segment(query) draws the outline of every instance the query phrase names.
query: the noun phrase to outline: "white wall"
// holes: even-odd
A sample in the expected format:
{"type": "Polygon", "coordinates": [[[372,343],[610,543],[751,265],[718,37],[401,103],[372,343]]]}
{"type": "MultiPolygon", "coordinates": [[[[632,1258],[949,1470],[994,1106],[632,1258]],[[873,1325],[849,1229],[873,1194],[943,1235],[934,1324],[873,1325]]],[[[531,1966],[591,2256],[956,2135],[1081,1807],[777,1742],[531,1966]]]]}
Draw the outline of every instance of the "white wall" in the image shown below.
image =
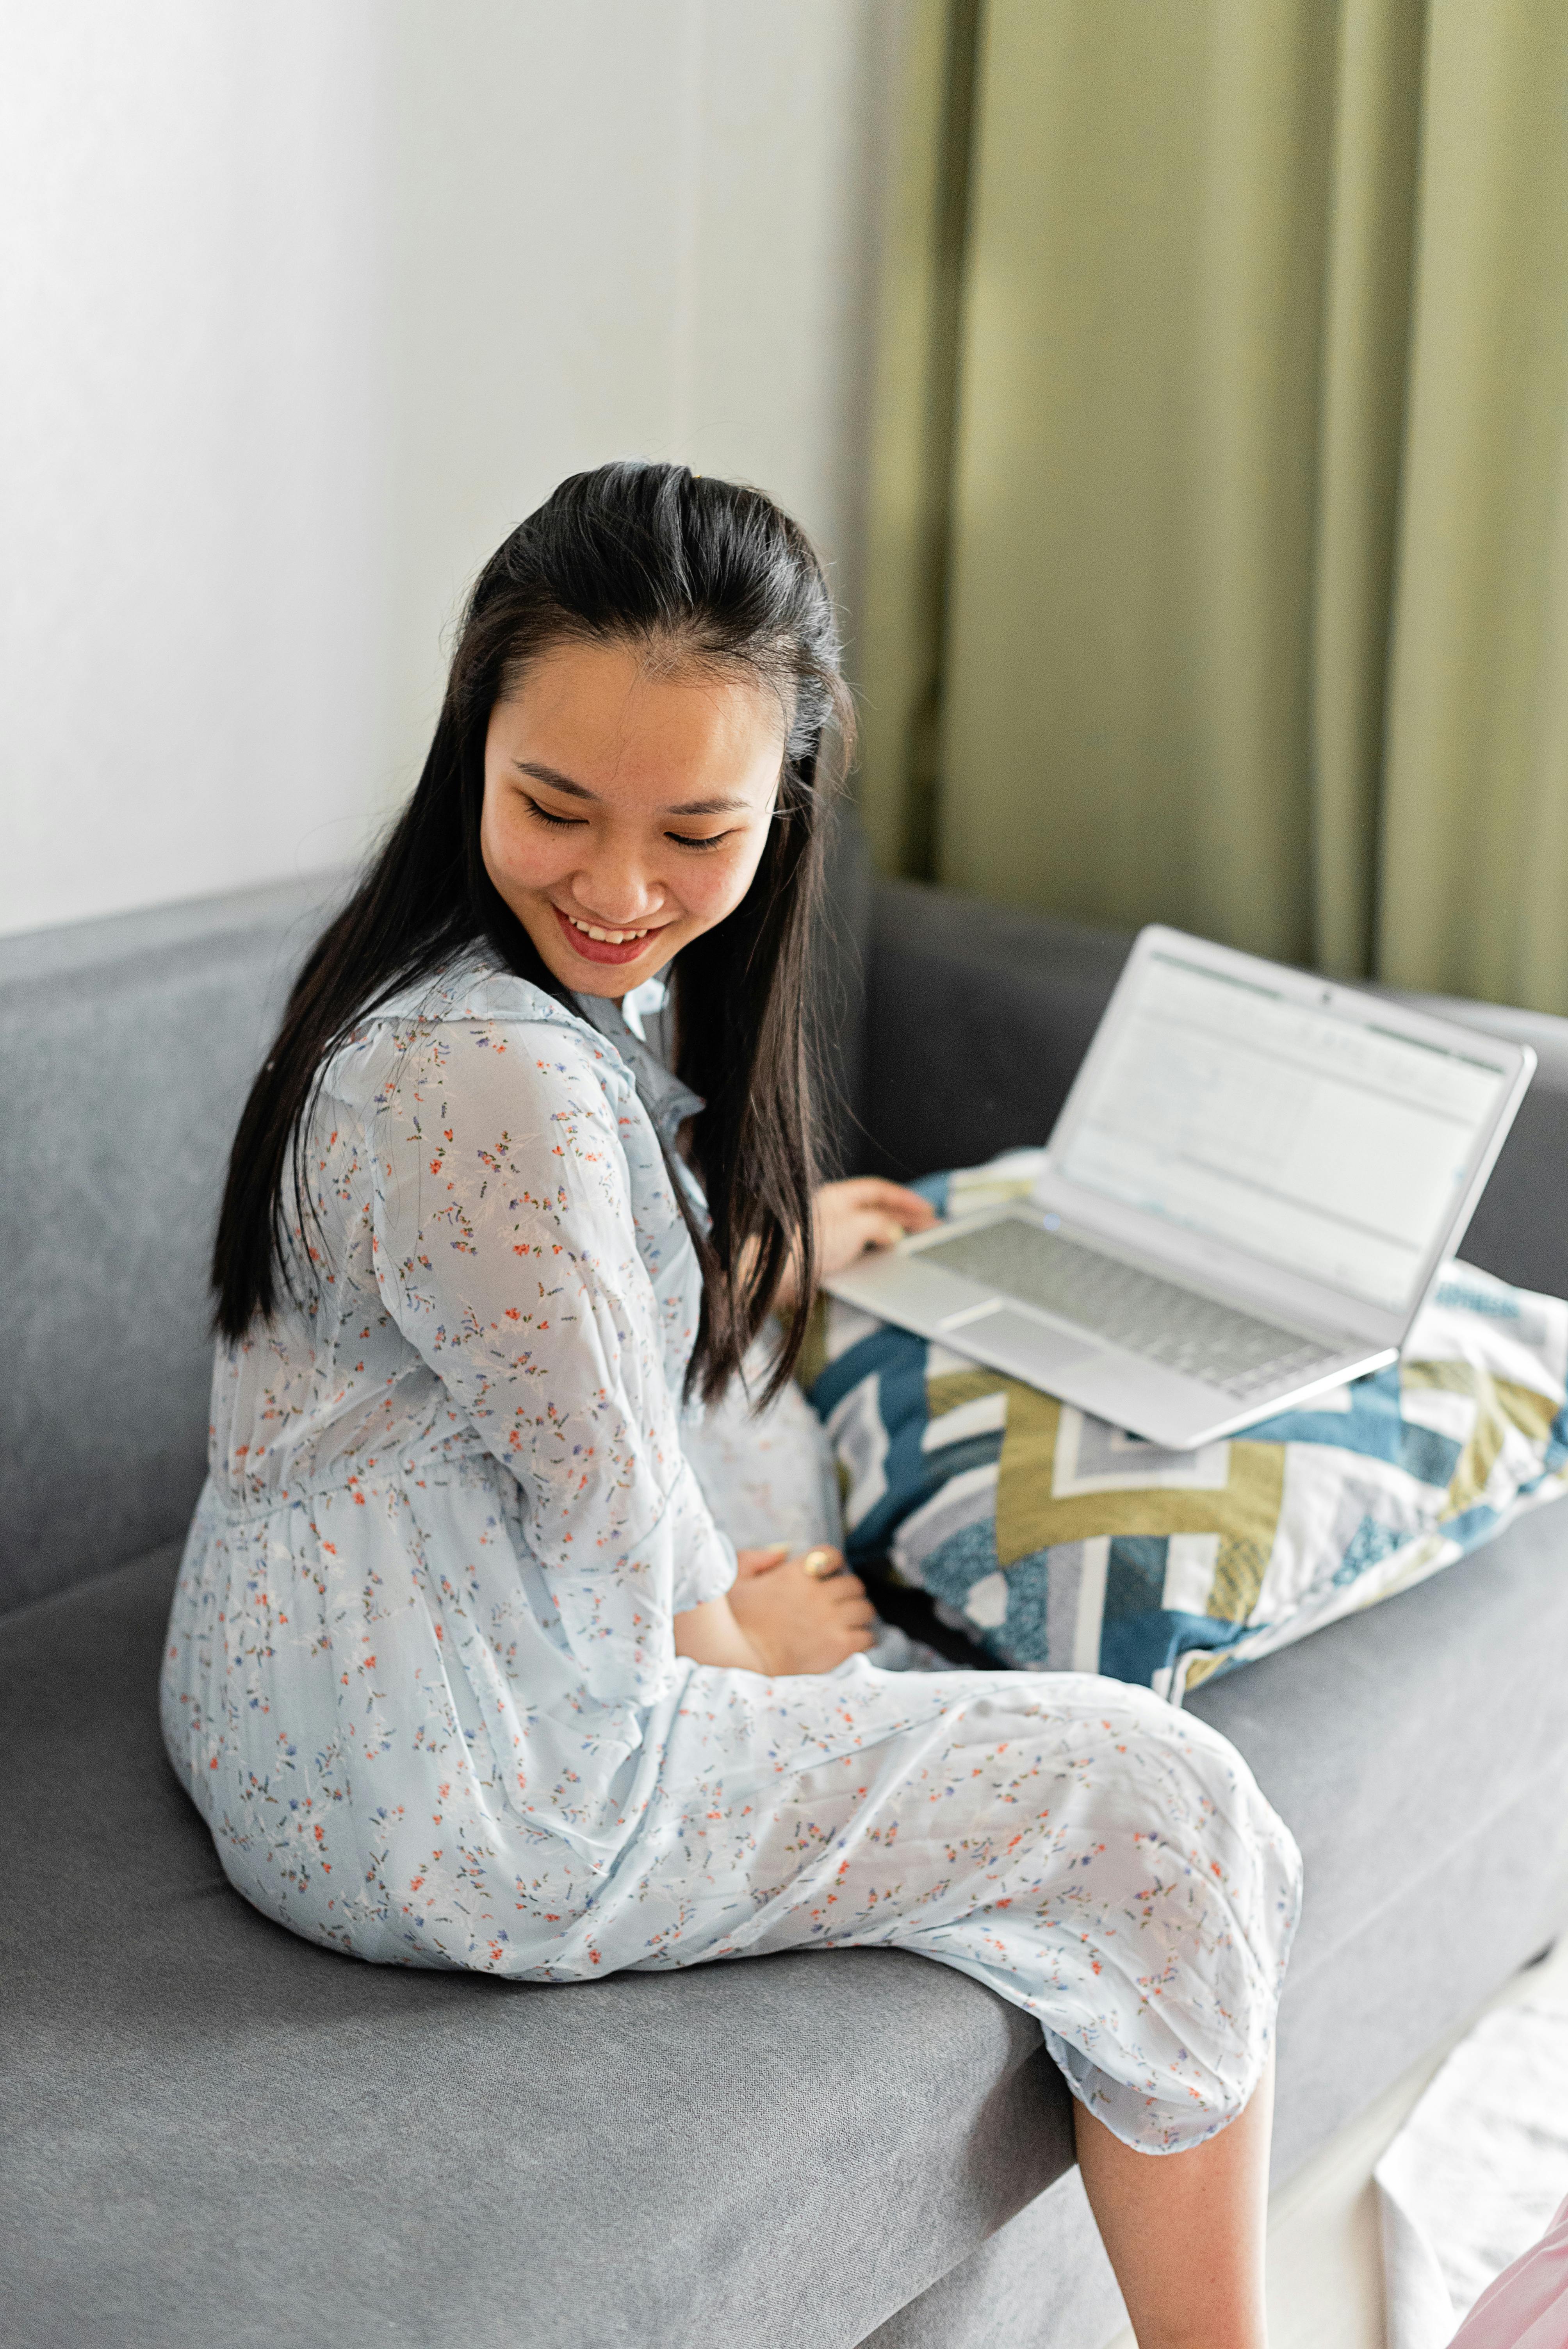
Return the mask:
{"type": "Polygon", "coordinates": [[[759,481],[794,508],[841,563],[841,592],[853,604],[879,140],[877,101],[901,0],[53,0],[7,11],[0,43],[0,481],[5,615],[0,636],[0,931],[14,931],[222,890],[343,862],[416,773],[440,685],[441,636],[478,563],[562,474],[615,454],[673,455],[759,481]]]}
{"type": "Polygon", "coordinates": [[[402,521],[393,636],[400,752],[415,758],[438,688],[438,633],[478,564],[563,474],[617,454],[669,457],[758,481],[796,511],[851,574],[856,554],[876,156],[873,97],[894,16],[871,0],[396,0],[393,128],[397,505],[402,521]]]}

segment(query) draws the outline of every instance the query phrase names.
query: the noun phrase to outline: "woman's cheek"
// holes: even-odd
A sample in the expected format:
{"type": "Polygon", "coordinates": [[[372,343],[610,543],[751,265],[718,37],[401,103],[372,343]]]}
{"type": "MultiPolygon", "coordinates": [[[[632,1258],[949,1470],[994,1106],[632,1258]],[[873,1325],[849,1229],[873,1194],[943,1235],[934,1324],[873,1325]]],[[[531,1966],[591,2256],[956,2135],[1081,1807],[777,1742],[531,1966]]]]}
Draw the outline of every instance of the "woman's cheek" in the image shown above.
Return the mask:
{"type": "MultiPolygon", "coordinates": [[[[723,858],[722,871],[702,873],[699,879],[707,885],[706,901],[702,909],[709,922],[716,922],[736,909],[745,898],[760,863],[766,838],[765,833],[755,841],[745,843],[723,858]]],[[[721,859],[715,857],[710,862],[717,866],[721,859]]]]}
{"type": "Polygon", "coordinates": [[[504,890],[538,886],[535,870],[534,843],[519,823],[509,806],[499,811],[488,796],[480,823],[480,845],[484,863],[493,881],[504,890]]]}
{"type": "Polygon", "coordinates": [[[555,885],[574,863],[567,843],[573,835],[551,836],[525,821],[509,827],[501,848],[507,877],[520,887],[537,890],[555,885]]]}

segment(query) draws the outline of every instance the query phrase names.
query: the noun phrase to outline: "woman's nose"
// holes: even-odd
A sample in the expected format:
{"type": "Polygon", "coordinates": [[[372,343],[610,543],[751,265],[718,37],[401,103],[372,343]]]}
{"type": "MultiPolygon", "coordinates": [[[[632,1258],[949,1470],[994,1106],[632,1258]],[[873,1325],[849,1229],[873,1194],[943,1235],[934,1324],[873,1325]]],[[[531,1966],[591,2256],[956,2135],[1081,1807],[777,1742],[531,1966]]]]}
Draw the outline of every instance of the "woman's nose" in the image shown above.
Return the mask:
{"type": "Polygon", "coordinates": [[[628,926],[662,907],[665,895],[662,885],[635,857],[606,848],[583,864],[573,876],[573,894],[583,911],[601,916],[608,926],[628,926]]]}

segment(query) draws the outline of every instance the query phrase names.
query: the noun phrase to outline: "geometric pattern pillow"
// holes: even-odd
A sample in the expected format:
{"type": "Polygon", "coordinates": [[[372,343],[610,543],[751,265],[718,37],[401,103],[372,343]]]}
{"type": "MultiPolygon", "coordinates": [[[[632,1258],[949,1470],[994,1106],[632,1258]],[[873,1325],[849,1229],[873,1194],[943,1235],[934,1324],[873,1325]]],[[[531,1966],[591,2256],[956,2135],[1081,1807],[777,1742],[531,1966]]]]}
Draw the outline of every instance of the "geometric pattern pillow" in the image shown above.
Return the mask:
{"type": "MultiPolygon", "coordinates": [[[[851,1564],[929,1592],[944,1617],[1002,1663],[1020,1669],[1091,1671],[1149,1685],[1178,1704],[1202,1678],[1240,1666],[1425,1578],[1491,1538],[1522,1508],[1568,1493],[1568,1302],[1520,1290],[1458,1261],[1446,1268],[1398,1363],[1198,1452],[1171,1453],[937,1345],[831,1299],[820,1299],[799,1373],[836,1450],[851,1564]]],[[[944,1214],[1027,1195],[1041,1154],[1019,1151],[993,1164],[919,1185],[944,1214]]]]}

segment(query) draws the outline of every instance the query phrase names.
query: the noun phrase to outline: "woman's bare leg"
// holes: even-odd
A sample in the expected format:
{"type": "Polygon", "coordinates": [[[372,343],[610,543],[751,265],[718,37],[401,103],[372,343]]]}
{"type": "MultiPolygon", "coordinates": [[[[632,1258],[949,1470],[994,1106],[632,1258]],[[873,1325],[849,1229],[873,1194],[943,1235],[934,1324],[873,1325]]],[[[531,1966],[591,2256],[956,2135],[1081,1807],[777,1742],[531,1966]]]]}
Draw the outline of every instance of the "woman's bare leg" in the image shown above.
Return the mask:
{"type": "Polygon", "coordinates": [[[1130,2149],[1074,2100],[1078,2155],[1089,2202],[1123,2294],[1140,2349],[1266,2349],[1264,2265],[1274,2078],[1272,2063],[1243,2114],[1218,2136],[1188,2152],[1157,2157],[1130,2149]]]}

